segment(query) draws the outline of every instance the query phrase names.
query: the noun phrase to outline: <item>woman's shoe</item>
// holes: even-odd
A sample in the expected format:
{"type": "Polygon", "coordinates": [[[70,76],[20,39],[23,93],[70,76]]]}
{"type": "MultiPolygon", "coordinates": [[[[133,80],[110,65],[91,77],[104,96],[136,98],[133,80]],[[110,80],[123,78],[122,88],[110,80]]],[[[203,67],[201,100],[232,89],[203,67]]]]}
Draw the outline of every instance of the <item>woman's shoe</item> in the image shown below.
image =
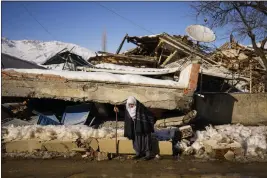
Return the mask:
{"type": "Polygon", "coordinates": [[[152,158],[151,156],[147,156],[142,159],[146,161],[153,159],[152,158]]]}
{"type": "Polygon", "coordinates": [[[143,157],[141,155],[137,155],[133,157],[132,160],[137,160],[143,157]]]}

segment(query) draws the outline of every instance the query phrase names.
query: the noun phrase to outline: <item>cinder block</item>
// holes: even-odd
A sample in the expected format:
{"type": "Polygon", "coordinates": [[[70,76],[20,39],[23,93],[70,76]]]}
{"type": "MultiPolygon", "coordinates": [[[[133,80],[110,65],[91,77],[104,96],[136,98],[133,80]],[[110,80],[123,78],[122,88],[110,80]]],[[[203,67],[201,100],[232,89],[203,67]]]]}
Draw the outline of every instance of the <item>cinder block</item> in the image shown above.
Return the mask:
{"type": "Polygon", "coordinates": [[[81,152],[86,152],[88,150],[85,148],[73,148],[72,151],[81,152]]]}
{"type": "Polygon", "coordinates": [[[160,155],[172,155],[173,153],[172,147],[172,143],[168,141],[159,141],[159,147],[160,155]]]}
{"type": "Polygon", "coordinates": [[[47,151],[60,152],[69,152],[76,148],[78,148],[77,144],[73,141],[65,141],[54,140],[50,141],[47,141],[43,143],[43,145],[47,151]]]}
{"type": "Polygon", "coordinates": [[[118,145],[119,149],[119,154],[135,154],[135,152],[133,148],[132,140],[119,140],[118,144],[119,146],[118,145]]]}
{"type": "Polygon", "coordinates": [[[99,147],[99,145],[97,139],[93,138],[91,140],[90,138],[89,145],[94,151],[97,151],[99,147]]]}
{"type": "Polygon", "coordinates": [[[19,141],[14,141],[6,142],[5,144],[6,152],[10,153],[13,152],[33,152],[35,150],[41,150],[42,148],[42,142],[39,140],[21,140],[19,141]]]}
{"type": "Polygon", "coordinates": [[[98,139],[97,142],[98,140],[99,148],[100,152],[112,153],[116,153],[116,144],[115,139],[98,139]]]}

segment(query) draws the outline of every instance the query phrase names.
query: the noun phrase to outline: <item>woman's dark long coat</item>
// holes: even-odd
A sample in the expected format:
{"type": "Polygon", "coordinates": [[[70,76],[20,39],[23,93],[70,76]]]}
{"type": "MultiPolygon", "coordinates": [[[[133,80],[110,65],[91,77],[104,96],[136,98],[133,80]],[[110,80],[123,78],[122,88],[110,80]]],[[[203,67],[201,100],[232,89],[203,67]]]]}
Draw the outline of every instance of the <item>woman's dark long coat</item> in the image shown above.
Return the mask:
{"type": "Polygon", "coordinates": [[[149,134],[154,132],[154,129],[155,119],[153,115],[143,104],[138,101],[137,100],[136,109],[136,119],[133,121],[126,108],[125,113],[125,119],[124,132],[124,136],[130,139],[133,139],[135,135],[139,135],[138,136],[149,134]]]}

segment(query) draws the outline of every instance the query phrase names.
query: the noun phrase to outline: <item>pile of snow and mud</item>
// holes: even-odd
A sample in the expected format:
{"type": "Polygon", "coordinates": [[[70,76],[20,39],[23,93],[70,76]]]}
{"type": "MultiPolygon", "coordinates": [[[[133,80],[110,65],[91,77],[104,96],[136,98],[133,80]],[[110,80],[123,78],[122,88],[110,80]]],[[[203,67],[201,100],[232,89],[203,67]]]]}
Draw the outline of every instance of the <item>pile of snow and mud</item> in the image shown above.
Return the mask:
{"type": "Polygon", "coordinates": [[[210,126],[206,127],[206,130],[202,131],[196,131],[195,136],[188,141],[187,140],[183,140],[176,145],[179,147],[185,152],[189,153],[195,153],[196,156],[201,157],[207,156],[207,157],[211,156],[215,156],[216,152],[223,151],[223,150],[228,151],[227,155],[225,157],[229,155],[229,154],[233,154],[233,157],[243,156],[248,157],[258,157],[263,159],[267,158],[267,126],[249,126],[247,127],[242,125],[236,124],[238,125],[226,125],[214,126],[216,127],[210,126]]]}
{"type": "MultiPolygon", "coordinates": [[[[205,130],[195,132],[193,137],[189,139],[183,139],[177,142],[176,146],[174,148],[180,149],[185,155],[194,155],[199,158],[217,158],[218,154],[228,160],[237,160],[240,158],[256,158],[259,160],[267,160],[267,126],[245,126],[237,124],[237,125],[208,126],[205,130]]],[[[78,139],[82,139],[86,140],[90,138],[115,138],[115,129],[111,127],[103,127],[96,129],[84,125],[60,126],[41,126],[37,125],[25,126],[16,126],[10,125],[2,128],[2,138],[6,141],[38,139],[43,141],[54,140],[70,140],[74,141],[78,139]]],[[[160,130],[156,129],[154,134],[158,140],[168,140],[172,139],[175,140],[173,129],[160,130]]],[[[123,128],[118,128],[118,139],[128,139],[123,136],[124,132],[123,128]]]]}
{"type": "MultiPolygon", "coordinates": [[[[46,126],[34,125],[18,126],[16,127],[12,125],[8,125],[10,126],[4,127],[2,129],[2,138],[6,141],[21,140],[38,139],[43,141],[54,140],[72,140],[74,141],[80,138],[84,139],[85,140],[89,138],[115,138],[115,129],[110,128],[106,128],[104,127],[100,129],[95,129],[91,127],[89,127],[85,125],[71,125],[67,126],[63,125],[59,126],[50,125],[46,126]]],[[[122,129],[118,129],[118,136],[122,139],[124,131],[122,129]]]]}

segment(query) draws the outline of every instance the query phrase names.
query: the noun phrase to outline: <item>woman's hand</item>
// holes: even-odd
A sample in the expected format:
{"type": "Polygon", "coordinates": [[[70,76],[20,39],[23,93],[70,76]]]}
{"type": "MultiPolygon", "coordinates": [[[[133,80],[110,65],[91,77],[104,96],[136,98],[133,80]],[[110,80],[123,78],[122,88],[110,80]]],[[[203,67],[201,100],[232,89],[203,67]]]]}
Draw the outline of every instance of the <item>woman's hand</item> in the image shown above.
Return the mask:
{"type": "Polygon", "coordinates": [[[116,106],[114,106],[114,112],[118,113],[119,111],[118,107],[116,106]]]}

